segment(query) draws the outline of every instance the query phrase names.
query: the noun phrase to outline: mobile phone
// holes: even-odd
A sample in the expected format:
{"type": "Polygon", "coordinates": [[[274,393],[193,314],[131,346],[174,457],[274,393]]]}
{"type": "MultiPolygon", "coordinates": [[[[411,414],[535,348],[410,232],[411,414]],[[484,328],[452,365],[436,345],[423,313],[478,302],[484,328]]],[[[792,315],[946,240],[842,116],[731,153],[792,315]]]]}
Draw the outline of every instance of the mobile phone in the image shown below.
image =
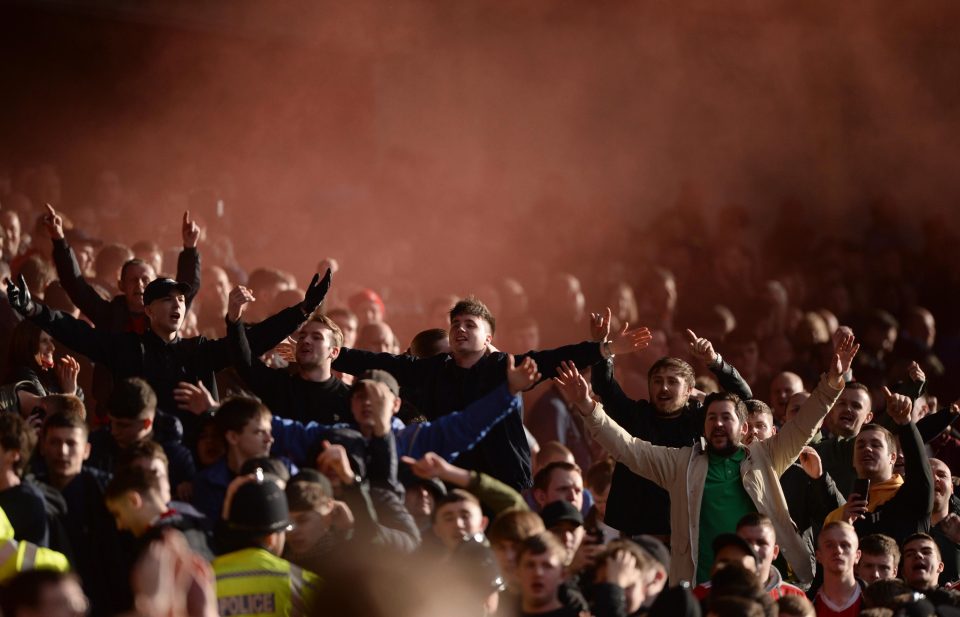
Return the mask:
{"type": "Polygon", "coordinates": [[[870,479],[859,479],[859,478],[854,481],[853,486],[853,493],[857,494],[863,499],[869,501],[870,479]]]}

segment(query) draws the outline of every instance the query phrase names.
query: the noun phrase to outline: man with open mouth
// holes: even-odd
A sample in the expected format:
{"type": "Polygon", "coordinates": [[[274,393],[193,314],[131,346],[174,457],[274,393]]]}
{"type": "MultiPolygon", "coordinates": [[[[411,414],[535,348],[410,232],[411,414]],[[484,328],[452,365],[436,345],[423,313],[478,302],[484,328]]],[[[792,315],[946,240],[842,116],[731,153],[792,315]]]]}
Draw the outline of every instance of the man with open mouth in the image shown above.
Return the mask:
{"type": "Polygon", "coordinates": [[[718,534],[733,532],[741,517],[751,512],[760,512],[771,520],[784,555],[801,583],[812,581],[813,571],[806,548],[791,519],[779,481],[780,475],[797,458],[843,390],[843,378],[858,349],[852,335],[846,335],[838,344],[829,369],[793,421],[787,423],[776,436],[746,446],[741,443],[749,430],[744,403],[733,393],[714,393],[703,402],[706,412],[702,442],[694,446],[671,448],[656,445],[632,436],[604,412],[604,406],[590,399],[587,383],[572,364],[564,363],[558,370],[556,382],[584,419],[587,430],[615,459],[625,464],[634,472],[651,480],[669,492],[671,501],[671,528],[688,532],[672,534],[671,582],[707,580],[713,559],[712,542],[718,534]]]}

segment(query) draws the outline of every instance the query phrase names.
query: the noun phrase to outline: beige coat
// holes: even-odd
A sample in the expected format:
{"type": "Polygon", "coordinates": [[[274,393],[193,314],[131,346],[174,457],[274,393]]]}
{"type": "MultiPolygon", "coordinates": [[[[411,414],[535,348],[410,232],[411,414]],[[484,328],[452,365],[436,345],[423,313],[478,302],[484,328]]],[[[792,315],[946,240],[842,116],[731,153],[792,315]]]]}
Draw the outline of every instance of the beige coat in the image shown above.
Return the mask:
{"type": "MultiPolygon", "coordinates": [[[[623,463],[635,473],[652,481],[667,490],[671,499],[672,552],[670,578],[671,584],[694,580],[698,550],[700,509],[708,467],[708,460],[703,439],[695,446],[676,448],[653,445],[629,434],[604,413],[602,405],[597,403],[591,414],[584,419],[587,430],[616,460],[623,463]]],[[[741,472],[744,488],[760,512],[772,519],[781,550],[799,580],[803,583],[812,582],[815,563],[805,546],[789,513],[779,480],[780,476],[798,457],[801,450],[813,436],[842,391],[833,388],[824,377],[793,421],[786,423],[776,435],[767,440],[746,446],[747,455],[741,464],[741,472]]]]}

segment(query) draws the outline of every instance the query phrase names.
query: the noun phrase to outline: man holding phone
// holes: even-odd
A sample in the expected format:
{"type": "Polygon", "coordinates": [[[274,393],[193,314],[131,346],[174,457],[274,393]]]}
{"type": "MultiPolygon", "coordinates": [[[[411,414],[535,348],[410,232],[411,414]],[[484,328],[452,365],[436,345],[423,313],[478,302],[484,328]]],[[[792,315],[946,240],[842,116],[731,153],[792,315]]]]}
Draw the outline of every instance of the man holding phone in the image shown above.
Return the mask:
{"type": "Polygon", "coordinates": [[[896,435],[876,424],[864,425],[857,436],[854,448],[854,465],[857,475],[853,493],[849,495],[847,503],[829,514],[825,522],[844,521],[853,525],[860,537],[872,534],[884,534],[893,538],[899,543],[912,534],[929,531],[934,489],[932,472],[924,450],[922,439],[911,416],[913,404],[907,396],[892,393],[885,388],[887,414],[895,423],[896,435]],[[893,472],[897,456],[897,437],[904,456],[905,478],[893,472]]]}

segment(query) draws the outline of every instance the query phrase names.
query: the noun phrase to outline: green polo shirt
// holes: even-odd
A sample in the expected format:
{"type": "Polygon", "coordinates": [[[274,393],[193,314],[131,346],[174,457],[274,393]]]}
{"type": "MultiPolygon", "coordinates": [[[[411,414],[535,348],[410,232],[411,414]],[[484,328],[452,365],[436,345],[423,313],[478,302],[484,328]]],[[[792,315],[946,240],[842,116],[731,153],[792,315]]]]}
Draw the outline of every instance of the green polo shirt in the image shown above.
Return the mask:
{"type": "Polygon", "coordinates": [[[740,469],[741,463],[746,456],[746,449],[740,448],[737,452],[727,458],[713,453],[708,453],[709,461],[700,513],[696,580],[698,584],[709,580],[714,558],[712,544],[715,537],[722,533],[734,533],[738,521],[746,514],[757,511],[755,504],[744,489],[740,469]]]}

